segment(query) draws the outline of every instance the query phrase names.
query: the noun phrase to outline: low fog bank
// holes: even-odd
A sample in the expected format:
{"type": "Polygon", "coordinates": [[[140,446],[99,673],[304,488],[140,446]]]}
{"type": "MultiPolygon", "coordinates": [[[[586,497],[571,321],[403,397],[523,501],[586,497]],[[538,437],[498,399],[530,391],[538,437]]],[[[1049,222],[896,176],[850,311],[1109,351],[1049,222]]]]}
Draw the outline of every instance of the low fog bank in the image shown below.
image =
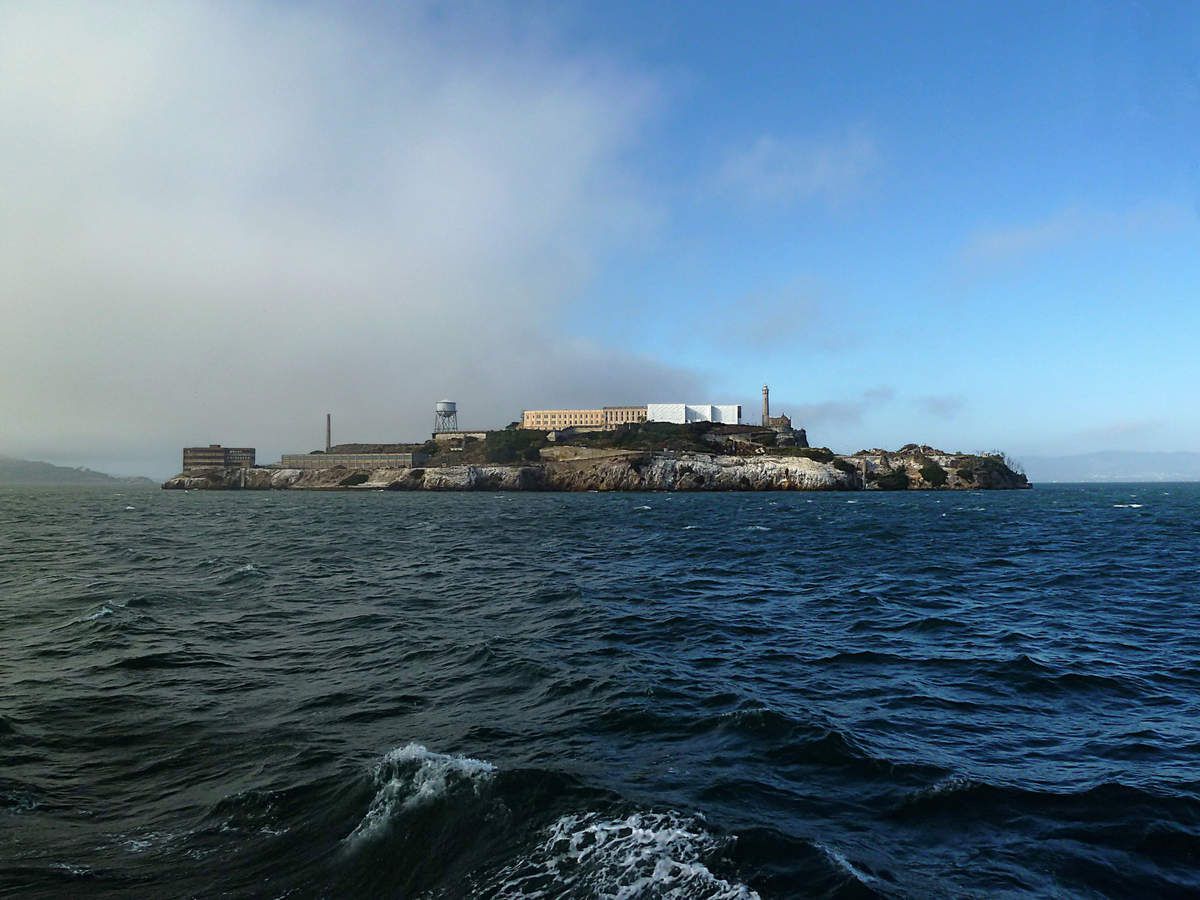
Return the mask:
{"type": "Polygon", "coordinates": [[[8,175],[0,218],[0,294],[7,297],[0,339],[0,402],[5,453],[126,473],[169,474],[183,444],[256,445],[263,459],[322,445],[324,413],[332,411],[342,440],[413,440],[430,431],[436,399],[459,399],[465,427],[502,427],[527,406],[629,402],[647,395],[700,397],[704,377],[567,331],[561,325],[606,254],[643,234],[655,218],[625,165],[658,93],[652,80],[515,35],[515,30],[412,9],[358,22],[306,5],[11,4],[0,9],[0,169],[8,175]]]}

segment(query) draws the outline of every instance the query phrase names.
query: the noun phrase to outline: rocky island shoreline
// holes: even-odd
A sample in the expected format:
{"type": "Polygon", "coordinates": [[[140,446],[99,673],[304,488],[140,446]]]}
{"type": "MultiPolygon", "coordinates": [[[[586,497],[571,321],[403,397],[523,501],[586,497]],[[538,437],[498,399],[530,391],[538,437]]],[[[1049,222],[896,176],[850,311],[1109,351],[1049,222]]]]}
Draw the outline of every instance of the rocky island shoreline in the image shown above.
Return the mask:
{"type": "Polygon", "coordinates": [[[897,451],[871,450],[843,456],[822,448],[786,448],[750,456],[670,450],[598,450],[560,446],[539,460],[496,464],[480,463],[369,469],[338,467],[305,470],[277,467],[195,469],[182,472],[164,483],[164,490],[350,490],[443,491],[762,491],[969,490],[1023,489],[1030,486],[1026,476],[1018,472],[999,454],[947,453],[927,446],[907,445],[897,451]]]}

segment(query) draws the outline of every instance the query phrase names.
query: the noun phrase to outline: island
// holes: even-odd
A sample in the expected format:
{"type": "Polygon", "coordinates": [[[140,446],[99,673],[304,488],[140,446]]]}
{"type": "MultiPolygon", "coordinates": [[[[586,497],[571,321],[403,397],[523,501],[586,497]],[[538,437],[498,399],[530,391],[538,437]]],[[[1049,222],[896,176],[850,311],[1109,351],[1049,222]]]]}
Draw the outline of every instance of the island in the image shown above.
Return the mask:
{"type": "Polygon", "coordinates": [[[1029,488],[1028,478],[1000,453],[947,452],[927,445],[907,444],[894,451],[874,449],[839,455],[828,448],[775,444],[770,431],[705,423],[682,425],[631,423],[612,430],[572,433],[512,428],[427,441],[423,444],[339,445],[304,456],[284,456],[292,465],[250,466],[209,466],[187,469],[162,484],[167,490],[543,491],[758,491],[987,490],[1029,488]]]}
{"type": "Polygon", "coordinates": [[[0,455],[0,487],[88,487],[137,488],[154,487],[157,481],[141,476],[114,476],[83,467],[72,467],[53,464],[42,461],[22,459],[0,455]]]}

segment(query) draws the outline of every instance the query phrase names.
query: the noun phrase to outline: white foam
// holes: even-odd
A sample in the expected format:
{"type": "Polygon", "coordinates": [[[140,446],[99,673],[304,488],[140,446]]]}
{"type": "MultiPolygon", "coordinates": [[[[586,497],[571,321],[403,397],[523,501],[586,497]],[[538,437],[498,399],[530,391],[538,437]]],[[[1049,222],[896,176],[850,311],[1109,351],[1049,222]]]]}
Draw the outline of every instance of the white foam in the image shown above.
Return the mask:
{"type": "Polygon", "coordinates": [[[634,508],[636,512],[637,511],[648,511],[652,508],[648,505],[642,505],[634,508]]]}
{"type": "Polygon", "coordinates": [[[156,832],[144,833],[136,837],[121,835],[124,839],[121,844],[127,852],[137,854],[144,853],[154,847],[159,846],[164,846],[176,840],[180,836],[171,832],[156,832]]]}
{"type": "Polygon", "coordinates": [[[648,896],[665,898],[723,900],[757,900],[758,895],[743,884],[726,881],[714,875],[700,859],[720,848],[722,841],[705,829],[700,819],[673,812],[660,813],[638,812],[623,818],[606,818],[597,812],[564,816],[547,830],[545,839],[534,851],[499,873],[489,893],[507,897],[545,896],[545,887],[552,882],[556,894],[603,897],[624,900],[648,896]]]}
{"type": "Polygon", "coordinates": [[[950,794],[971,789],[976,784],[973,780],[961,774],[953,774],[928,787],[917,791],[915,797],[935,797],[945,794],[950,794]]]}
{"type": "Polygon", "coordinates": [[[747,530],[756,531],[769,531],[772,529],[770,527],[758,525],[749,526],[747,530]]]}
{"type": "Polygon", "coordinates": [[[126,511],[135,511],[136,507],[129,505],[128,505],[124,507],[125,512],[126,511]]]}
{"type": "MultiPolygon", "coordinates": [[[[56,631],[86,622],[95,621],[113,614],[116,611],[106,603],[97,610],[87,615],[79,616],[64,623],[53,627],[50,631],[56,631]]],[[[124,604],[115,604],[120,608],[124,604]]]]}
{"type": "Polygon", "coordinates": [[[382,833],[396,816],[431,803],[458,787],[470,786],[476,793],[484,782],[492,777],[496,769],[491,763],[458,755],[436,753],[415,742],[392,750],[373,768],[373,779],[378,789],[364,817],[345,840],[351,844],[370,839],[382,833]]]}
{"type": "Polygon", "coordinates": [[[51,863],[51,868],[67,872],[71,875],[78,877],[85,876],[91,874],[92,870],[89,866],[62,862],[51,863]]]}
{"type": "Polygon", "coordinates": [[[821,850],[826,856],[840,868],[860,883],[867,885],[874,883],[876,879],[852,864],[844,855],[833,848],[820,842],[815,842],[815,846],[821,850]]]}
{"type": "Polygon", "coordinates": [[[1143,508],[1143,504],[1137,503],[1120,503],[1116,504],[1112,504],[1114,508],[1123,508],[1136,509],[1143,508]]]}

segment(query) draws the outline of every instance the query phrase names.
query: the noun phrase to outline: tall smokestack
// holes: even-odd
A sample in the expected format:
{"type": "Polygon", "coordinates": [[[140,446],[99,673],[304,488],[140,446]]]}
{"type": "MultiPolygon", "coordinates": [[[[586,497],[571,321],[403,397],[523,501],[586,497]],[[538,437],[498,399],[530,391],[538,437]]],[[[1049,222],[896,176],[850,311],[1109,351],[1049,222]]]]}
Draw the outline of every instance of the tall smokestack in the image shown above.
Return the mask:
{"type": "Polygon", "coordinates": [[[326,435],[325,450],[327,454],[331,451],[331,414],[327,413],[326,422],[326,435]]]}
{"type": "Polygon", "coordinates": [[[768,385],[764,384],[762,390],[762,426],[766,427],[768,424],[770,415],[769,404],[769,390],[768,385]]]}

